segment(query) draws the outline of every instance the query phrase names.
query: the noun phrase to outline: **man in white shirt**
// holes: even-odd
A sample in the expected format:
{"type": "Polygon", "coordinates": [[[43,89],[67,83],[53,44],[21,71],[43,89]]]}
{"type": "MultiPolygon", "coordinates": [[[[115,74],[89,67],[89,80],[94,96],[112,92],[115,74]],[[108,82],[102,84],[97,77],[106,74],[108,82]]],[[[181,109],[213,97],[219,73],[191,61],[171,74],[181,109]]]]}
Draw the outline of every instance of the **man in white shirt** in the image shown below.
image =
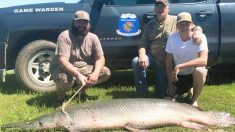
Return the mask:
{"type": "Polygon", "coordinates": [[[178,32],[174,33],[169,36],[166,47],[165,51],[167,52],[166,61],[166,69],[168,81],[168,87],[167,91],[169,95],[175,99],[179,98],[182,94],[187,93],[193,86],[193,93],[191,102],[190,102],[193,106],[198,107],[197,100],[205,83],[207,73],[207,69],[204,67],[207,65],[208,55],[208,49],[206,36],[203,33],[202,38],[202,42],[199,46],[194,44],[192,40],[192,35],[193,25],[192,18],[190,14],[186,12],[183,12],[177,15],[177,26],[178,32]]]}

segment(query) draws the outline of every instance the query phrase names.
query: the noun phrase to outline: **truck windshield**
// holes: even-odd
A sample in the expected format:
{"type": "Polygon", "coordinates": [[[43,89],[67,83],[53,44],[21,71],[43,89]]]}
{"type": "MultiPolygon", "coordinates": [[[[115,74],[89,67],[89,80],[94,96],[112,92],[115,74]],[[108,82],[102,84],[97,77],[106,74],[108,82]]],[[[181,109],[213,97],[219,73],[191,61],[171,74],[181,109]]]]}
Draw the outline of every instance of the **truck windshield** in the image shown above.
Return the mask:
{"type": "Polygon", "coordinates": [[[22,5],[34,4],[45,3],[53,3],[57,2],[72,3],[78,3],[82,1],[80,0],[1,0],[0,8],[15,6],[22,5]]]}

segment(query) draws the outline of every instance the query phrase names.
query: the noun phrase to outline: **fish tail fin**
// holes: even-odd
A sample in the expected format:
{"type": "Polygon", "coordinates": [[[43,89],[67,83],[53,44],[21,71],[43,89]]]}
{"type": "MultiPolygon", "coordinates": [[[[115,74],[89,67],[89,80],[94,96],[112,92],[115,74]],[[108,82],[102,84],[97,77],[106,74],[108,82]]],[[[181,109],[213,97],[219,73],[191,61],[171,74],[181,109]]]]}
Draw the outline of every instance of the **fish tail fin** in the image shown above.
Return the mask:
{"type": "Polygon", "coordinates": [[[210,117],[210,123],[208,124],[215,125],[225,127],[227,127],[235,124],[235,118],[232,117],[230,113],[222,112],[211,112],[208,114],[212,115],[210,117]]]}

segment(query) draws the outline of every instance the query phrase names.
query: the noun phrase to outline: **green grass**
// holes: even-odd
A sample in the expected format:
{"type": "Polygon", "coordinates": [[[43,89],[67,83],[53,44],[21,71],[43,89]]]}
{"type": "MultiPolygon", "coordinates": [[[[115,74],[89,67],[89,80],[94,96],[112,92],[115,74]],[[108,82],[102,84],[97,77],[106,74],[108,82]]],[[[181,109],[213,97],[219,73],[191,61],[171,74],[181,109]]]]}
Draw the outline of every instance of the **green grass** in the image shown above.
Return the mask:
{"type": "MultiPolygon", "coordinates": [[[[16,80],[15,76],[13,72],[8,72],[7,83],[1,83],[0,88],[0,126],[4,124],[16,122],[20,122],[30,120],[50,112],[56,109],[55,105],[56,101],[56,93],[33,93],[28,90],[24,88],[20,87],[16,80]]],[[[199,99],[199,105],[206,111],[223,111],[231,113],[235,118],[235,73],[228,73],[218,74],[214,73],[210,75],[210,80],[204,88],[202,93],[199,99]]],[[[92,97],[92,99],[86,101],[101,100],[106,100],[118,98],[132,98],[136,97],[134,90],[134,83],[131,69],[123,71],[112,71],[112,76],[110,80],[103,84],[91,88],[87,90],[88,95],[92,97]]],[[[158,131],[169,132],[176,131],[180,132],[182,131],[189,132],[194,130],[174,126],[172,127],[164,127],[155,129],[152,131],[158,131]]],[[[235,131],[235,125],[227,128],[214,128],[207,130],[202,131],[235,131]]],[[[153,79],[154,81],[153,73],[150,72],[150,79],[148,80],[150,85],[150,93],[149,97],[152,97],[154,89],[153,86],[153,79]]],[[[77,103],[76,99],[74,99],[71,104],[77,103]]],[[[70,90],[67,95],[69,95],[74,91],[70,90]]]]}

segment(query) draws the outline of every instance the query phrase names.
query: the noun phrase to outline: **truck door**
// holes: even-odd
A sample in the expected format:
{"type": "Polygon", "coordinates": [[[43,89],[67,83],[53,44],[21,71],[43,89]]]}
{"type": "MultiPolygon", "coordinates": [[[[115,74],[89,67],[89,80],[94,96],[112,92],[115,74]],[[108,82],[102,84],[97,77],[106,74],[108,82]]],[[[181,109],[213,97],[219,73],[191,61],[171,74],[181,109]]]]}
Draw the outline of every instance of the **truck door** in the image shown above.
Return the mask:
{"type": "Polygon", "coordinates": [[[235,61],[235,51],[234,53],[235,45],[235,23],[234,25],[235,19],[235,0],[220,0],[219,6],[220,12],[221,29],[220,34],[221,32],[221,42],[220,55],[222,58],[222,63],[234,63],[235,61]]]}
{"type": "Polygon", "coordinates": [[[209,51],[209,64],[211,65],[216,62],[218,53],[219,42],[218,37],[219,39],[218,32],[218,14],[217,10],[216,5],[214,2],[214,0],[171,0],[170,9],[170,14],[176,15],[181,12],[187,12],[191,13],[193,20],[193,22],[197,25],[201,26],[203,30],[203,33],[206,35],[208,43],[209,51]]]}
{"type": "Polygon", "coordinates": [[[93,4],[94,5],[91,10],[91,15],[92,31],[99,36],[103,47],[107,63],[118,67],[122,66],[126,66],[131,67],[131,61],[138,53],[138,41],[140,38],[141,29],[143,25],[143,14],[151,11],[153,15],[154,8],[153,4],[155,0],[101,0],[102,4],[103,5],[99,5],[99,1],[95,0],[93,4]],[[135,24],[131,23],[127,24],[126,27],[120,27],[119,24],[124,22],[120,20],[122,17],[128,18],[130,17],[135,19],[135,24]],[[130,28],[137,28],[135,34],[128,33],[128,30],[133,30],[130,28]],[[127,30],[127,32],[123,34],[120,31],[123,30],[127,30]],[[95,8],[94,6],[101,8],[99,9],[95,8]]]}
{"type": "MultiPolygon", "coordinates": [[[[138,30],[139,28],[142,33],[142,28],[144,24],[155,17],[154,8],[154,4],[155,0],[95,0],[93,4],[98,1],[102,1],[103,3],[99,8],[99,10],[93,11],[94,13],[91,12],[92,27],[93,27],[92,31],[97,34],[100,38],[105,54],[106,60],[107,58],[107,63],[118,66],[126,64],[126,66],[130,66],[133,57],[137,56],[138,42],[140,35],[132,36],[123,36],[117,33],[117,29],[119,29],[119,20],[122,15],[130,14],[134,14],[138,18],[139,24],[138,30]]],[[[219,48],[218,39],[218,17],[217,12],[216,5],[213,0],[169,0],[170,6],[170,15],[176,15],[181,12],[185,11],[191,13],[194,21],[196,25],[200,25],[204,31],[208,41],[209,51],[209,57],[210,55],[209,63],[212,64],[216,59],[218,52],[218,46],[219,48]]]]}

